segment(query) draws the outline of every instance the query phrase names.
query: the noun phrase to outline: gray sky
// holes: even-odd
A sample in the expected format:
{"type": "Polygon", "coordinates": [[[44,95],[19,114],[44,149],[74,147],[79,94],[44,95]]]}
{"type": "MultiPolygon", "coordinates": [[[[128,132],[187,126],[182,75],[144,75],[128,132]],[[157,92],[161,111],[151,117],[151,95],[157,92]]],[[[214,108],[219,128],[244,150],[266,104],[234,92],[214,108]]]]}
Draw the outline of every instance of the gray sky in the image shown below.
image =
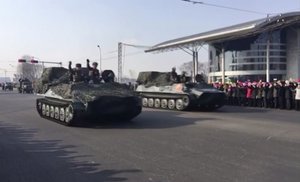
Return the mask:
{"type": "MultiPolygon", "coordinates": [[[[0,0],[0,76],[4,76],[4,68],[11,75],[15,68],[18,59],[23,55],[28,54],[45,61],[62,61],[66,67],[68,61],[85,63],[86,58],[99,61],[99,51],[96,45],[100,44],[102,48],[103,68],[117,70],[117,42],[146,45],[153,45],[171,39],[189,35],[264,17],[264,15],[254,14],[200,5],[194,5],[177,0],[61,0],[0,0]]],[[[169,71],[172,66],[179,66],[183,63],[191,60],[190,56],[181,51],[170,52],[162,54],[143,53],[141,49],[126,47],[126,54],[124,65],[124,75],[130,75],[130,69],[133,77],[140,71],[154,70],[163,71],[169,71]]],[[[269,13],[280,13],[300,10],[300,0],[254,0],[250,1],[242,0],[204,0],[203,2],[269,13]]],[[[204,48],[200,53],[200,61],[207,61],[207,52],[204,48]]]]}

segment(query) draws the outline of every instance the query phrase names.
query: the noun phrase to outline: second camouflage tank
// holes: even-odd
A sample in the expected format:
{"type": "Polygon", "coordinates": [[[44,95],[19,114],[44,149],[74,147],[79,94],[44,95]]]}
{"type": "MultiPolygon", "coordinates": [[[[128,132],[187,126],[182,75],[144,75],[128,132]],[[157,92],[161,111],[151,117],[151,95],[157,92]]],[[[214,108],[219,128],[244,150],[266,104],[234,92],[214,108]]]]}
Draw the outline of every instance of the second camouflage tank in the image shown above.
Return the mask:
{"type": "Polygon", "coordinates": [[[42,94],[43,98],[38,98],[36,102],[37,110],[40,116],[47,119],[54,120],[66,125],[72,125],[81,119],[92,118],[92,119],[103,120],[107,119],[112,120],[118,119],[125,120],[129,120],[140,114],[141,110],[141,100],[136,94],[125,85],[113,82],[96,84],[90,84],[85,82],[73,83],[69,81],[70,76],[68,70],[64,68],[49,68],[45,69],[41,78],[37,82],[35,88],[37,93],[42,94]]]}
{"type": "Polygon", "coordinates": [[[200,108],[200,109],[213,110],[222,107],[224,104],[225,98],[225,94],[217,89],[208,84],[204,82],[192,83],[188,82],[182,83],[175,83],[170,80],[170,73],[158,72],[141,72],[137,80],[138,84],[136,92],[140,94],[142,98],[142,103],[143,107],[158,108],[173,110],[184,110],[200,108]]]}

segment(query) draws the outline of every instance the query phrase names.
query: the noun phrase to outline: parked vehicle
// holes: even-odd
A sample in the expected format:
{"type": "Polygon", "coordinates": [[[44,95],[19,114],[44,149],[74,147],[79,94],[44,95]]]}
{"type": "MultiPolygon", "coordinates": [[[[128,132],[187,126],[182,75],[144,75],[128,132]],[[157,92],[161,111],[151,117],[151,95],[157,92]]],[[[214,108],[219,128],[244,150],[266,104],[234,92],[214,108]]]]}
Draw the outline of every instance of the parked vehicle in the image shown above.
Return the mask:
{"type": "Polygon", "coordinates": [[[19,88],[18,86],[19,93],[33,93],[33,91],[32,82],[30,80],[26,79],[20,79],[19,82],[19,88]]]}
{"type": "Polygon", "coordinates": [[[8,91],[13,91],[13,83],[11,82],[6,82],[4,85],[4,89],[5,91],[10,90],[8,91]]]}

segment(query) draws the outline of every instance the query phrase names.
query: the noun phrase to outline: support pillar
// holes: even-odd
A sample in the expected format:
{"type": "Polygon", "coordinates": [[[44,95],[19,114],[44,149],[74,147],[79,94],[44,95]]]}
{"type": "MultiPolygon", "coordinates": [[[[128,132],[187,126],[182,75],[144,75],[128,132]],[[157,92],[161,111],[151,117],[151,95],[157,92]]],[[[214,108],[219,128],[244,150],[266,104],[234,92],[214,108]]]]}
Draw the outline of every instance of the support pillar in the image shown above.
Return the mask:
{"type": "Polygon", "coordinates": [[[122,44],[120,41],[118,44],[118,82],[122,82],[122,55],[123,57],[122,52],[122,44]]]}
{"type": "Polygon", "coordinates": [[[193,51],[193,62],[192,77],[192,82],[196,83],[194,82],[196,82],[196,78],[195,80],[197,73],[198,75],[198,51],[193,51]]]}
{"type": "Polygon", "coordinates": [[[266,82],[270,82],[270,39],[269,37],[267,41],[266,52],[266,82]]]}
{"type": "Polygon", "coordinates": [[[225,81],[225,50],[223,47],[222,49],[221,52],[222,50],[221,55],[221,63],[222,69],[221,67],[222,77],[222,82],[224,85],[225,81]]]}

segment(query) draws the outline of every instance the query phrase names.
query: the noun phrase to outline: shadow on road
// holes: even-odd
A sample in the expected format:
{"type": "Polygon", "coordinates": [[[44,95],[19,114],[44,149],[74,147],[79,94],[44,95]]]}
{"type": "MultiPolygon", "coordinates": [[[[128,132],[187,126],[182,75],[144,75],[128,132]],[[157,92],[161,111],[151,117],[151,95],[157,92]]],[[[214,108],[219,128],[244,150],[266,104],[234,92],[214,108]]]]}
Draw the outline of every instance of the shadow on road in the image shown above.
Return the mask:
{"type": "Polygon", "coordinates": [[[83,159],[89,156],[78,156],[75,151],[75,146],[66,146],[60,145],[60,140],[34,140],[33,136],[37,132],[34,130],[27,130],[12,126],[8,126],[0,121],[0,173],[1,181],[36,182],[73,181],[71,182],[84,181],[98,181],[104,182],[123,181],[127,181],[128,179],[124,177],[116,177],[126,173],[135,173],[141,172],[143,171],[134,169],[124,170],[116,170],[112,169],[104,170],[99,170],[100,164],[90,161],[86,161],[83,159]]]}
{"type": "Polygon", "coordinates": [[[251,107],[235,106],[223,106],[223,107],[217,110],[216,112],[229,113],[266,113],[271,111],[270,109],[264,108],[251,107]]]}
{"type": "Polygon", "coordinates": [[[123,121],[119,120],[115,121],[83,121],[76,125],[78,127],[90,128],[109,129],[156,129],[171,128],[178,127],[195,124],[195,122],[199,122],[209,120],[214,120],[214,118],[203,118],[201,117],[193,118],[184,117],[180,116],[186,112],[166,111],[161,110],[157,111],[153,111],[145,110],[136,118],[135,118],[131,121],[123,121]]]}

